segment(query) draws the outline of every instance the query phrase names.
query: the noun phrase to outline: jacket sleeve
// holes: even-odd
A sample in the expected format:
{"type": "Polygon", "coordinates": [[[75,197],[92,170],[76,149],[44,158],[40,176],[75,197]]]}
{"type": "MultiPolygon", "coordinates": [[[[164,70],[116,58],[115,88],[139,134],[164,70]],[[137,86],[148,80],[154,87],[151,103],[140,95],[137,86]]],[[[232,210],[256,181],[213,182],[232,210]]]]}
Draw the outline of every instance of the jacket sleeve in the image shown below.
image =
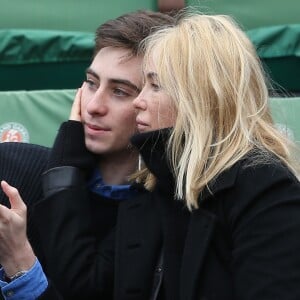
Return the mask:
{"type": "Polygon", "coordinates": [[[65,300],[52,283],[52,282],[48,280],[48,286],[46,290],[36,299],[38,300],[65,300]]]}
{"type": "MultiPolygon", "coordinates": [[[[42,256],[40,248],[39,236],[32,218],[33,210],[34,205],[39,201],[40,201],[43,196],[41,175],[46,169],[48,158],[49,158],[50,148],[34,144],[26,143],[6,142],[4,143],[0,143],[0,179],[5,180],[11,185],[17,188],[23,200],[27,206],[27,234],[34,251],[39,258],[42,256]]],[[[10,207],[8,198],[0,188],[0,204],[10,207]]]]}
{"type": "Polygon", "coordinates": [[[96,155],[91,152],[86,148],[84,135],[84,131],[82,123],[78,121],[68,120],[70,121],[63,122],[60,127],[53,146],[51,150],[48,162],[47,168],[48,170],[56,167],[65,166],[71,166],[79,168],[87,175],[95,168],[96,162],[96,155]]]}
{"type": "Polygon", "coordinates": [[[88,198],[84,177],[78,168],[70,167],[59,167],[51,170],[45,174],[43,179],[46,184],[45,189],[45,198],[36,205],[35,212],[35,220],[40,232],[41,245],[44,253],[44,257],[43,266],[47,275],[55,283],[55,287],[60,291],[64,299],[108,299],[112,298],[113,272],[114,264],[113,260],[114,254],[114,231],[105,238],[96,236],[92,223],[91,216],[92,215],[90,202],[88,198]]]}
{"type": "Polygon", "coordinates": [[[231,229],[232,247],[232,261],[231,265],[234,282],[235,299],[248,300],[269,300],[278,299],[293,300],[300,299],[300,214],[300,183],[286,168],[279,164],[271,164],[262,166],[242,168],[238,176],[234,194],[228,199],[226,206],[231,205],[229,212],[229,225],[231,229]]]}

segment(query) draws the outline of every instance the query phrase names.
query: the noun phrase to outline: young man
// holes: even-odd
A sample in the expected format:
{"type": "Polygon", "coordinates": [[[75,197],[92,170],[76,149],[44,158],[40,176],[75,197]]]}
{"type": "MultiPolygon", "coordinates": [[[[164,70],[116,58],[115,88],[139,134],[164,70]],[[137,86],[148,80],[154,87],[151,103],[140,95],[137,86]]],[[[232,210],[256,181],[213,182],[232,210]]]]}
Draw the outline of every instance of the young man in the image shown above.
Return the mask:
{"type": "MultiPolygon", "coordinates": [[[[138,155],[130,145],[129,140],[136,130],[135,114],[132,102],[142,87],[141,63],[143,58],[138,52],[139,43],[154,30],[160,26],[173,23],[173,18],[165,14],[145,11],[137,11],[107,22],[99,27],[96,33],[95,55],[91,65],[86,71],[87,79],[76,95],[75,103],[81,101],[80,110],[74,104],[69,121],[62,124],[51,153],[43,180],[45,199],[35,207],[35,215],[33,219],[36,223],[39,236],[33,247],[41,261],[46,273],[66,299],[82,298],[87,299],[111,299],[113,292],[112,268],[108,273],[106,266],[96,266],[105,271],[100,274],[88,270],[89,265],[101,254],[98,249],[105,239],[113,238],[113,234],[108,234],[111,228],[115,225],[118,203],[143,192],[133,188],[128,182],[128,176],[138,169],[138,155]],[[71,204],[74,198],[80,198],[89,209],[78,211],[78,206],[71,204]],[[65,235],[68,245],[62,248],[57,247],[57,240],[65,235]],[[80,224],[80,214],[88,213],[88,222],[80,224]],[[96,246],[84,248],[92,240],[96,246]],[[55,222],[64,219],[63,224],[55,222]],[[58,207],[49,208],[53,203],[58,207]]],[[[4,297],[11,299],[36,299],[43,293],[40,299],[60,299],[53,286],[45,277],[27,238],[24,228],[26,223],[26,214],[23,207],[19,208],[17,193],[3,182],[2,189],[10,196],[11,210],[0,206],[0,251],[0,262],[3,267],[1,287],[4,297]]]]}

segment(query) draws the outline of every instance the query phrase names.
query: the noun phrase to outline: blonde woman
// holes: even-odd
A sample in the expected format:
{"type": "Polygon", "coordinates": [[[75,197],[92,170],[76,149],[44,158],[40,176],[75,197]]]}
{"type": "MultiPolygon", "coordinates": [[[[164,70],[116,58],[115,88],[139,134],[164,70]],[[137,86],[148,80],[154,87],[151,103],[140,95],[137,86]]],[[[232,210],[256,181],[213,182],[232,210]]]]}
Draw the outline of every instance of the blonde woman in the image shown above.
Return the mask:
{"type": "MultiPolygon", "coordinates": [[[[161,240],[157,263],[162,271],[160,277],[161,286],[155,289],[163,293],[162,299],[206,299],[235,300],[300,299],[300,186],[297,176],[298,167],[293,159],[296,147],[275,129],[268,106],[268,89],[261,65],[252,44],[240,28],[228,16],[214,16],[195,14],[187,14],[179,19],[177,24],[153,34],[145,42],[146,52],[144,67],[144,88],[134,102],[137,113],[138,130],[145,133],[133,137],[133,142],[140,150],[143,159],[151,174],[144,172],[137,178],[153,191],[150,207],[156,212],[152,222],[161,224],[161,240]]],[[[142,209],[136,213],[143,220],[142,209]]]]}

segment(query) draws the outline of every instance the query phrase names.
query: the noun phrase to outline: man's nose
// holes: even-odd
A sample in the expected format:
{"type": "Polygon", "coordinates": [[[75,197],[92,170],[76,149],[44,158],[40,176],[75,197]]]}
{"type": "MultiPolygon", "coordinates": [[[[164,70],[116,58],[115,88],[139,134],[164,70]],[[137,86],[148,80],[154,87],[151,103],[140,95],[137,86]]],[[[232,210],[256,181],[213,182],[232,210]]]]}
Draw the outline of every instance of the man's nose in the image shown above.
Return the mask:
{"type": "Polygon", "coordinates": [[[96,92],[91,98],[88,102],[86,108],[88,113],[92,115],[94,114],[103,115],[107,114],[108,110],[107,100],[107,96],[105,95],[105,91],[101,90],[101,88],[99,88],[96,92]]]}

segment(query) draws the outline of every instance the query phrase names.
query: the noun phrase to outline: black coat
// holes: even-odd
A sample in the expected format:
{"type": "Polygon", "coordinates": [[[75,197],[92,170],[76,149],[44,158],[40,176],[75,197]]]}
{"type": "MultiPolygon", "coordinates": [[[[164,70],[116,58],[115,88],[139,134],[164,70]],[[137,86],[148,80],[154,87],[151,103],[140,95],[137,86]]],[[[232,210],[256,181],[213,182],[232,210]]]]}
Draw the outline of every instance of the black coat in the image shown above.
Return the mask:
{"type": "MultiPolygon", "coordinates": [[[[0,143],[0,180],[5,180],[10,184],[18,189],[25,203],[31,207],[31,203],[35,203],[42,198],[42,182],[41,175],[45,169],[50,152],[50,148],[38,145],[23,143],[6,142],[8,143],[0,143]]],[[[0,203],[6,205],[9,203],[7,198],[0,188],[0,203]]]]}
{"type": "MultiPolygon", "coordinates": [[[[199,208],[191,213],[184,208],[183,202],[172,200],[173,181],[162,152],[165,144],[160,145],[154,137],[156,148],[154,152],[152,137],[143,136],[136,143],[137,147],[143,145],[142,154],[148,167],[158,176],[158,184],[154,193],[140,192],[139,196],[120,205],[116,231],[105,240],[100,240],[91,234],[91,224],[90,220],[91,208],[86,198],[80,173],[76,169],[62,168],[60,174],[72,179],[39,204],[37,208],[40,228],[48,228],[49,236],[42,241],[44,248],[49,249],[47,256],[49,264],[54,266],[48,273],[57,282],[64,280],[64,285],[58,287],[67,298],[102,299],[110,299],[112,288],[114,292],[114,300],[149,299],[158,286],[164,293],[164,299],[192,300],[197,299],[237,300],[300,299],[300,183],[280,162],[275,160],[255,166],[251,155],[241,160],[210,184],[211,193],[205,190],[199,197],[199,208]],[[161,252],[163,255],[162,273],[156,270],[161,252]],[[156,279],[161,277],[158,273],[162,274],[162,282],[156,279]]],[[[48,296],[54,289],[50,286],[41,299],[57,299],[48,296]]]]}
{"type": "MultiPolygon", "coordinates": [[[[39,239],[35,223],[34,225],[32,216],[34,205],[41,199],[43,194],[42,189],[42,174],[46,168],[46,167],[50,152],[50,148],[34,144],[24,143],[6,142],[8,143],[0,143],[0,180],[5,180],[11,185],[17,188],[28,209],[28,218],[27,233],[31,243],[37,255],[41,256],[39,239]]],[[[8,199],[1,188],[0,190],[0,203],[7,206],[10,206],[8,199]]]]}
{"type": "MultiPolygon", "coordinates": [[[[42,254],[39,240],[39,236],[32,218],[34,204],[38,202],[42,197],[42,181],[41,176],[46,167],[50,151],[50,149],[43,146],[25,143],[6,142],[8,143],[0,143],[0,180],[4,180],[18,189],[22,197],[28,208],[27,212],[28,214],[27,234],[30,240],[32,246],[35,252],[40,258],[42,261],[42,254]]],[[[0,204],[10,207],[8,199],[1,188],[0,191],[0,204]]],[[[0,294],[0,299],[4,299],[1,292],[0,294]]]]}

